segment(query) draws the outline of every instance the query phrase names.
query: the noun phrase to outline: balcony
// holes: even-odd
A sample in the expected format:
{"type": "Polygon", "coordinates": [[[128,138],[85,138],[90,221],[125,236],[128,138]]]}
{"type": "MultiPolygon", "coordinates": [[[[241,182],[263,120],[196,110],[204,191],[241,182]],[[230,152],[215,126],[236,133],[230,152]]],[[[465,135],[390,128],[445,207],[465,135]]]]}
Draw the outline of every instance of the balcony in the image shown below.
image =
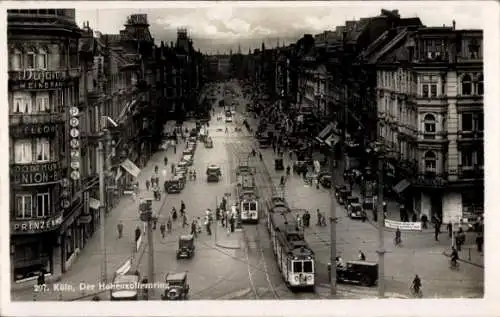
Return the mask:
{"type": "Polygon", "coordinates": [[[467,142],[479,141],[483,141],[484,133],[484,131],[457,131],[458,141],[467,142]]]}
{"type": "MultiPolygon", "coordinates": [[[[47,232],[57,230],[61,225],[63,220],[63,216],[62,212],[56,212],[52,215],[47,217],[40,218],[26,219],[11,219],[10,224],[10,235],[31,234],[35,234],[47,232]]],[[[59,210],[58,206],[53,212],[54,211],[59,210]]]]}
{"type": "Polygon", "coordinates": [[[484,166],[475,165],[473,166],[459,166],[458,169],[458,175],[459,179],[464,180],[473,180],[484,179],[484,166]]]}
{"type": "Polygon", "coordinates": [[[12,137],[17,138],[28,137],[38,135],[54,135],[57,130],[57,126],[65,121],[61,113],[48,113],[26,114],[15,113],[17,114],[9,114],[9,132],[12,137]]]}
{"type": "Polygon", "coordinates": [[[62,163],[53,161],[51,162],[24,164],[11,164],[10,169],[10,181],[13,186],[38,186],[58,183],[62,179],[64,170],[62,163]]]}
{"type": "Polygon", "coordinates": [[[415,176],[413,180],[413,186],[417,188],[440,189],[445,187],[447,183],[447,174],[444,173],[440,174],[432,172],[427,172],[425,173],[420,173],[415,176]]]}

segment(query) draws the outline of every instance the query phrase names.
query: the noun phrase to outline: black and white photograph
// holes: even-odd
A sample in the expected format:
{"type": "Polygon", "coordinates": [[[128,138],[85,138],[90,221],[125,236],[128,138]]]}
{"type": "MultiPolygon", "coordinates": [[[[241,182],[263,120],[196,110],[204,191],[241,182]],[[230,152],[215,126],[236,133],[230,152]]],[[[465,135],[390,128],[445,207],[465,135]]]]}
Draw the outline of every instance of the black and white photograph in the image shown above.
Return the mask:
{"type": "MultiPolygon", "coordinates": [[[[498,80],[498,63],[487,69],[486,57],[499,59],[488,41],[498,42],[498,29],[486,37],[486,24],[498,28],[497,6],[487,15],[488,3],[456,2],[287,2],[80,2],[2,3],[6,36],[3,45],[5,73],[2,142],[6,170],[1,179],[4,233],[2,270],[4,296],[12,305],[50,303],[50,307],[86,302],[86,306],[64,314],[83,314],[82,309],[119,301],[122,308],[134,301],[165,308],[189,302],[192,310],[201,300],[221,303],[218,316],[237,308],[230,303],[274,303],[280,313],[279,301],[290,300],[304,314],[317,301],[335,307],[335,301],[363,306],[367,299],[411,303],[418,309],[430,300],[483,300],[496,295],[485,291],[485,256],[490,260],[489,270],[498,270],[491,258],[496,239],[490,216],[496,200],[485,204],[485,178],[498,178],[498,154],[489,154],[485,166],[485,146],[498,151],[498,128],[498,110],[485,95],[498,93],[498,80]]],[[[495,305],[485,305],[484,317],[495,312],[495,305]]],[[[488,196],[496,196],[495,185],[489,184],[488,196]]]]}

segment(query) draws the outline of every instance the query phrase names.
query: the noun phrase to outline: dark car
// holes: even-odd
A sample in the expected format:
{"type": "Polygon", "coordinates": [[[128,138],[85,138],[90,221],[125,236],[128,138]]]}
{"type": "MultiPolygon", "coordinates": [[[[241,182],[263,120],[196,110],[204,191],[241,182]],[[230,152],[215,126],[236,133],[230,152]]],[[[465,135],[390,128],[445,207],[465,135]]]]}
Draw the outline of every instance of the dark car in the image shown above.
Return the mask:
{"type": "Polygon", "coordinates": [[[357,219],[366,220],[366,213],[361,204],[359,203],[351,203],[349,207],[348,208],[348,216],[352,219],[357,219]]]}
{"type": "Polygon", "coordinates": [[[324,175],[320,175],[318,180],[321,185],[325,188],[331,188],[332,184],[332,176],[328,174],[322,174],[324,175]]]}
{"type": "Polygon", "coordinates": [[[274,163],[276,172],[277,171],[285,170],[284,169],[283,159],[281,158],[275,158],[274,163]]]}
{"type": "Polygon", "coordinates": [[[345,203],[347,199],[351,194],[351,192],[350,190],[346,188],[343,188],[338,191],[338,196],[336,191],[336,196],[338,203],[342,205],[345,204],[345,203]]]}
{"type": "Polygon", "coordinates": [[[350,205],[354,203],[360,203],[360,201],[359,197],[352,196],[348,196],[345,200],[344,205],[346,212],[348,212],[350,205]]]}
{"type": "Polygon", "coordinates": [[[179,237],[179,242],[178,246],[177,255],[176,254],[177,259],[184,258],[190,258],[194,255],[195,251],[194,240],[194,236],[192,235],[183,235],[179,237]]]}
{"type": "Polygon", "coordinates": [[[165,293],[161,295],[162,300],[183,300],[187,299],[189,291],[189,285],[187,281],[187,272],[183,272],[179,273],[168,273],[165,278],[165,283],[166,281],[167,286],[165,290],[165,293]]]}
{"type": "Polygon", "coordinates": [[[378,264],[373,262],[361,261],[348,261],[344,267],[337,267],[336,271],[337,273],[337,280],[340,284],[340,282],[354,283],[358,283],[364,286],[373,286],[377,284],[378,278],[378,264]]]}

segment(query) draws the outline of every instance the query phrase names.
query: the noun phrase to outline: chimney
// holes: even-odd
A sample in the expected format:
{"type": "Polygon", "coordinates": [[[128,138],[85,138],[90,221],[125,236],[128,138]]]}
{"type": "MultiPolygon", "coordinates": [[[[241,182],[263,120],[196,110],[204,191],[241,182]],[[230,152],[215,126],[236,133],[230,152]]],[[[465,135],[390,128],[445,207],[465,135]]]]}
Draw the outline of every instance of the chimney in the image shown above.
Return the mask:
{"type": "Polygon", "coordinates": [[[456,22],[454,19],[452,22],[452,29],[455,30],[456,26],[456,22]]]}

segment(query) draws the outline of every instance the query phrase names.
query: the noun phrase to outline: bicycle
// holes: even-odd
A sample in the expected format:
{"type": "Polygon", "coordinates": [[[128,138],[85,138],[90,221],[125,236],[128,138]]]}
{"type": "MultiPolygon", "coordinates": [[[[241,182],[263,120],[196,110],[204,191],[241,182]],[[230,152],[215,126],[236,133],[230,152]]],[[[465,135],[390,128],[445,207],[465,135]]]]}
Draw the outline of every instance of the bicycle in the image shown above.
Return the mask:
{"type": "Polygon", "coordinates": [[[412,297],[417,298],[422,298],[423,296],[422,289],[420,286],[417,290],[414,285],[410,286],[410,292],[412,296],[412,297]]]}
{"type": "Polygon", "coordinates": [[[459,270],[460,266],[459,261],[458,263],[458,259],[456,260],[452,260],[451,258],[450,263],[450,269],[455,270],[459,270]]]}

